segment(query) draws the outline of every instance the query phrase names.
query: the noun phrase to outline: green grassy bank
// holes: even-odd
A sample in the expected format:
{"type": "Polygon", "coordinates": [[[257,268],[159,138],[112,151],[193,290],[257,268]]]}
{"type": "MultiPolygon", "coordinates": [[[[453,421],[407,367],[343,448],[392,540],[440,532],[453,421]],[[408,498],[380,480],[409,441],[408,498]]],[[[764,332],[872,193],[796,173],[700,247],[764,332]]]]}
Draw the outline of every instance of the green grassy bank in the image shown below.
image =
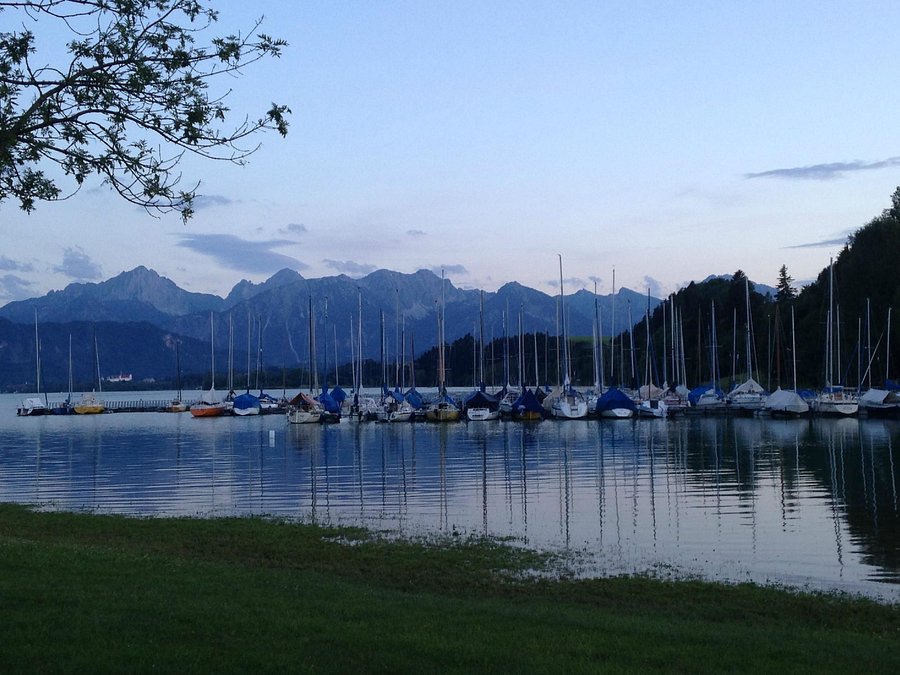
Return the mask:
{"type": "Polygon", "coordinates": [[[489,543],[430,545],[379,541],[358,530],[333,530],[260,519],[138,519],[62,513],[35,513],[22,506],[0,504],[0,672],[144,670],[187,671],[308,670],[330,672],[367,671],[542,671],[565,672],[628,671],[781,671],[900,672],[900,609],[857,599],[794,593],[748,585],[728,586],[690,581],[670,582],[639,578],[574,581],[537,580],[525,573],[548,563],[539,555],[489,543]]]}

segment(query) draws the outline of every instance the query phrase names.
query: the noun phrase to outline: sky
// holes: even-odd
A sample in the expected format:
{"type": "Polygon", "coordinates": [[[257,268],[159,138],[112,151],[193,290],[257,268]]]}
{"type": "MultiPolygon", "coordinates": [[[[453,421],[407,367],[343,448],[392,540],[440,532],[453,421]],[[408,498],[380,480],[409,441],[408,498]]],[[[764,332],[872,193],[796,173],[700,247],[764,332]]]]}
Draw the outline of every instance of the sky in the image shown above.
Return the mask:
{"type": "MultiPolygon", "coordinates": [[[[895,69],[900,60],[900,3],[871,1],[644,2],[362,1],[214,1],[221,16],[209,35],[242,31],[264,15],[263,31],[289,41],[281,58],[252,65],[240,76],[213,85],[213,91],[229,91],[230,121],[260,117],[274,101],[292,108],[288,138],[267,133],[245,167],[187,157],[180,167],[185,185],[200,181],[196,213],[185,225],[177,215],[151,217],[94,180],[65,202],[41,203],[28,215],[14,201],[0,202],[0,303],[42,295],[73,282],[98,282],[142,264],[189,290],[224,296],[241,279],[260,283],[285,266],[309,278],[343,274],[358,278],[381,267],[406,273],[443,268],[455,286],[493,290],[512,280],[549,293],[558,289],[558,254],[562,255],[567,294],[583,287],[609,293],[614,284],[661,296],[697,279],[743,270],[753,281],[773,285],[782,264],[798,283],[814,278],[852,233],[883,211],[900,181],[900,94],[895,69]]],[[[60,46],[46,44],[48,63],[60,46]]],[[[0,30],[16,21],[7,10],[0,30]]]]}

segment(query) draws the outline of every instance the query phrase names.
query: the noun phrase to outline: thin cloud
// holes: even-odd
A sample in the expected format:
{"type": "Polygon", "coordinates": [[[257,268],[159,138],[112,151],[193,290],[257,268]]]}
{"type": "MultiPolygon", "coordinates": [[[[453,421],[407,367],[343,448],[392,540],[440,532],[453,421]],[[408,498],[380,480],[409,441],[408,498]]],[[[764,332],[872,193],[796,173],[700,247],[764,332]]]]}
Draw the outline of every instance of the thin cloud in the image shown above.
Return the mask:
{"type": "Polygon", "coordinates": [[[279,234],[288,235],[293,235],[295,236],[307,233],[308,229],[306,225],[302,224],[295,223],[291,223],[278,230],[279,234]]]}
{"type": "Polygon", "coordinates": [[[4,256],[0,256],[0,270],[7,271],[21,271],[26,272],[33,271],[33,265],[30,263],[24,263],[13,260],[4,256]]]}
{"type": "Polygon", "coordinates": [[[30,298],[33,294],[31,289],[35,283],[12,274],[7,274],[0,277],[0,297],[9,301],[21,300],[30,298]]]}
{"type": "Polygon", "coordinates": [[[425,231],[416,229],[409,229],[406,234],[413,237],[417,237],[426,236],[427,234],[425,231]]]}
{"type": "MultiPolygon", "coordinates": [[[[565,288],[587,288],[588,282],[581,278],[577,277],[570,277],[562,280],[565,288]]],[[[554,279],[549,281],[545,282],[548,286],[559,289],[559,279],[554,279]]]]}
{"type": "Polygon", "coordinates": [[[181,240],[177,245],[210,257],[227,268],[243,272],[258,273],[273,273],[287,267],[296,270],[307,269],[306,264],[292,257],[273,251],[277,247],[296,244],[294,241],[280,239],[261,241],[251,241],[227,234],[195,234],[191,235],[181,235],[181,240]]]}
{"type": "Polygon", "coordinates": [[[441,274],[442,270],[445,275],[468,275],[468,270],[462,265],[455,264],[457,265],[445,265],[432,267],[431,271],[437,275],[441,274]]]}
{"type": "Polygon", "coordinates": [[[775,178],[805,180],[831,180],[843,177],[845,173],[880,169],[900,166],[900,157],[892,157],[881,161],[869,162],[860,161],[827,163],[800,167],[774,169],[756,173],[748,173],[743,176],[748,179],[761,178],[775,178]]]}
{"type": "Polygon", "coordinates": [[[653,277],[648,276],[644,276],[644,285],[648,290],[651,296],[658,298],[664,296],[664,290],[661,283],[653,277]]]}
{"type": "Polygon", "coordinates": [[[603,286],[603,280],[601,277],[593,276],[589,276],[588,278],[591,283],[596,284],[596,285],[599,291],[603,286]]]}
{"type": "Polygon", "coordinates": [[[76,280],[89,280],[100,279],[102,276],[100,266],[96,263],[79,247],[66,248],[63,254],[63,259],[61,264],[53,267],[53,271],[57,272],[76,280]]]}
{"type": "Polygon", "coordinates": [[[231,204],[234,202],[230,198],[220,195],[196,195],[192,202],[192,206],[195,211],[217,206],[226,206],[231,204]]]}
{"type": "Polygon", "coordinates": [[[374,265],[358,263],[353,261],[341,261],[329,259],[324,259],[323,261],[327,267],[331,268],[342,274],[355,278],[364,276],[373,272],[378,268],[374,265]]]}
{"type": "Polygon", "coordinates": [[[788,249],[822,248],[828,248],[836,246],[842,246],[847,243],[847,236],[841,237],[814,242],[812,242],[782,247],[788,249]]]}

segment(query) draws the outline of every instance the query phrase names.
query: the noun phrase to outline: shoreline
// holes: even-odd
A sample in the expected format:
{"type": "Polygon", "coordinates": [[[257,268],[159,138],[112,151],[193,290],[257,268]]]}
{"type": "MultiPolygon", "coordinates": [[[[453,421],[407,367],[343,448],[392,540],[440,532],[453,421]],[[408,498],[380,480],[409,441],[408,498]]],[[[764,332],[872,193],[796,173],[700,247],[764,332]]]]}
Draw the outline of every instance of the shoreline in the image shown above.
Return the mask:
{"type": "Polygon", "coordinates": [[[896,640],[900,630],[900,607],[837,593],[818,593],[760,585],[631,577],[546,579],[529,571],[548,569],[553,557],[491,540],[427,543],[402,540],[387,541],[364,529],[322,527],[264,518],[139,518],[63,512],[37,512],[24,505],[0,504],[0,597],[5,608],[0,623],[6,639],[0,659],[2,669],[245,670],[249,668],[304,670],[467,670],[684,670],[713,672],[788,667],[837,672],[863,668],[886,671],[900,668],[896,640]]]}

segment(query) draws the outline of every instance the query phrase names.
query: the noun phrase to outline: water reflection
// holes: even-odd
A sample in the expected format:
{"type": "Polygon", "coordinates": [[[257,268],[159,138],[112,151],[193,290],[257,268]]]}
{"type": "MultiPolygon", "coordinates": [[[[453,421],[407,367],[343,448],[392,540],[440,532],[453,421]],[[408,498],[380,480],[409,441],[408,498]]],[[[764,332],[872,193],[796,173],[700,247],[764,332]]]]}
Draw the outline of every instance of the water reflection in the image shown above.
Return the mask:
{"type": "Polygon", "coordinates": [[[712,578],[785,582],[900,597],[900,521],[894,448],[900,437],[900,423],[878,420],[781,420],[690,418],[672,421],[402,425],[393,424],[287,425],[281,417],[194,419],[184,415],[148,414],[29,418],[15,418],[8,398],[0,397],[0,499],[54,508],[157,515],[275,514],[326,524],[355,524],[416,535],[436,532],[507,537],[531,546],[584,553],[585,571],[627,572],[674,568],[712,578]]]}

